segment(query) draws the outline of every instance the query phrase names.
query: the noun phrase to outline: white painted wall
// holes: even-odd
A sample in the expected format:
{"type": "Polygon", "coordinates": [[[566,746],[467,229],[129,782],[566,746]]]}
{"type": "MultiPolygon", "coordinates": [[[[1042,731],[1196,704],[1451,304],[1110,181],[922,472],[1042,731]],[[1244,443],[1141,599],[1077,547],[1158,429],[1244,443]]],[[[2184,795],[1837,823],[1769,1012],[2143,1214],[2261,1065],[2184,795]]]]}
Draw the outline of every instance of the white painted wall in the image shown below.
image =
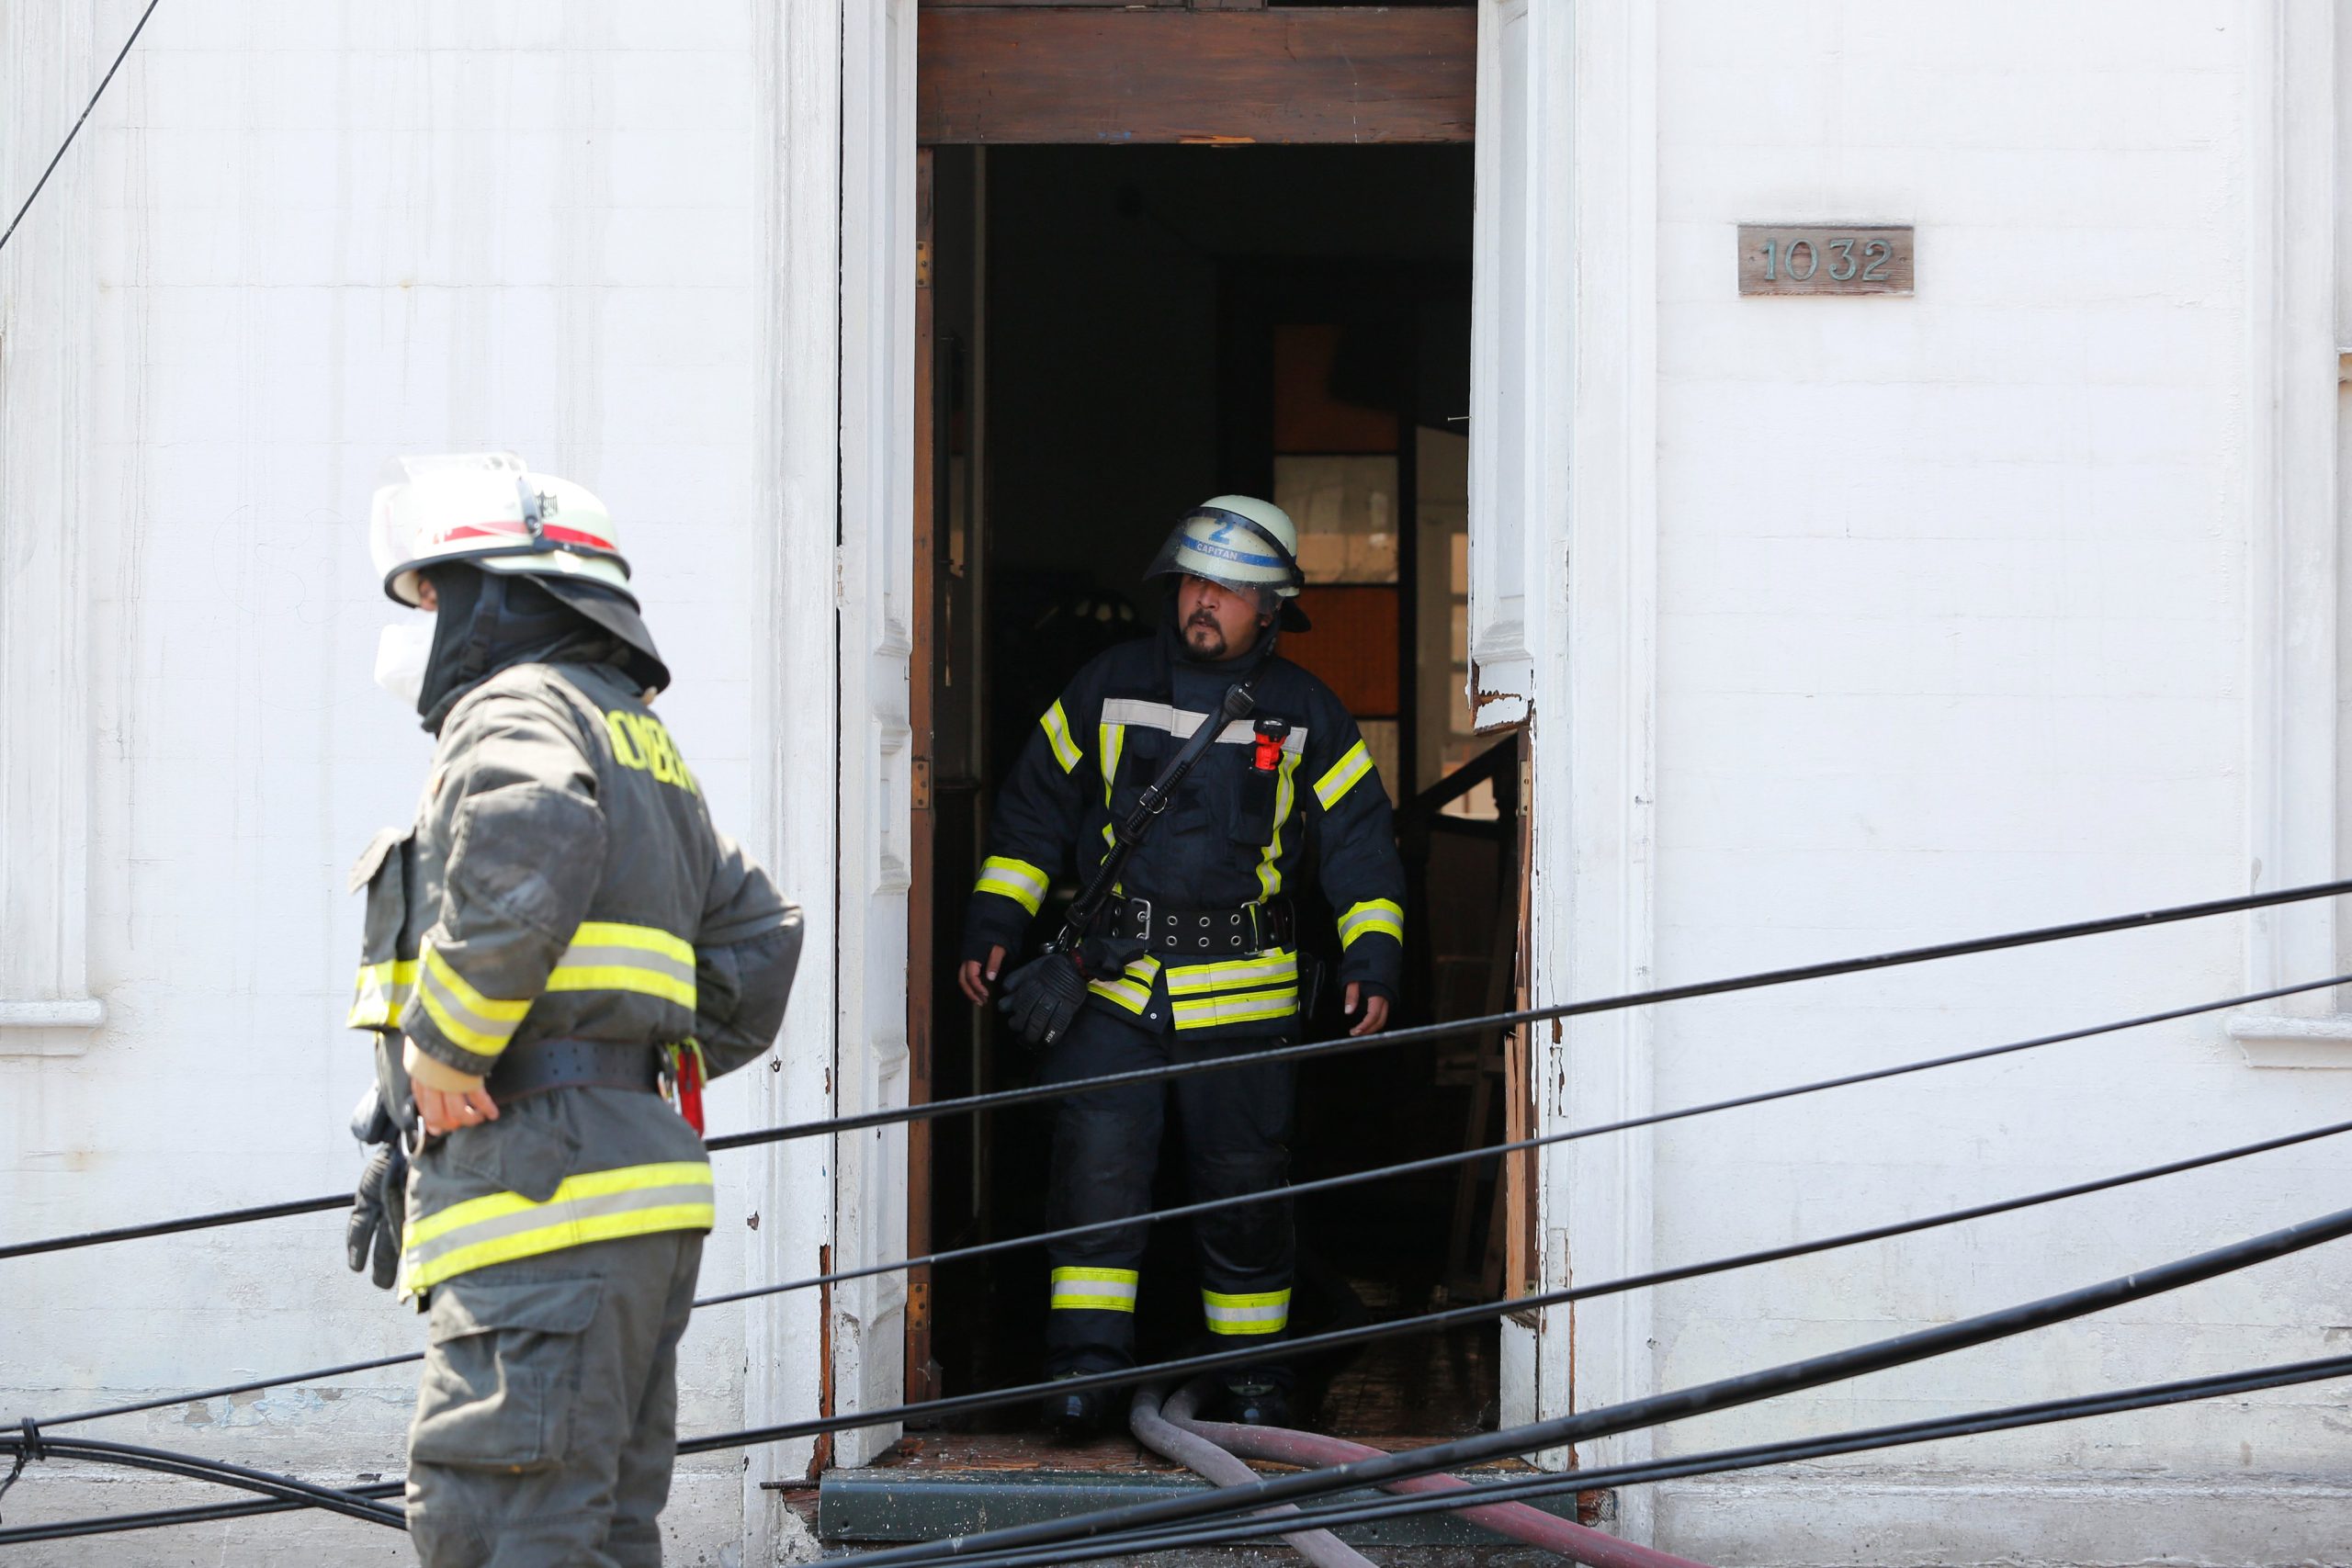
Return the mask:
{"type": "MultiPolygon", "coordinates": [[[[823,1020],[830,980],[831,777],[778,766],[808,689],[831,733],[829,594],[821,573],[788,570],[780,515],[831,550],[831,446],[832,384],[775,376],[774,345],[831,318],[832,224],[811,244],[778,214],[829,210],[837,35],[802,36],[824,8],[554,0],[259,6],[175,0],[161,8],[53,186],[0,261],[0,365],[6,376],[8,682],[20,694],[59,666],[30,664],[55,628],[86,627],[85,768],[69,745],[42,759],[7,719],[6,908],[73,908],[74,851],[24,806],[79,788],[86,809],[86,989],[107,1010],[97,1030],[0,1028],[0,1235],[9,1239],[348,1187],[359,1156],[340,1124],[368,1075],[363,1039],[340,1030],[360,919],[343,872],[376,828],[410,813],[430,742],[368,679],[377,629],[395,613],[371,582],[363,525],[376,467],[390,453],[505,446],[596,490],[613,508],[677,684],[662,705],[725,825],[765,856],[813,918],[803,995],[823,1020]],[[77,386],[85,423],[48,416],[58,385],[77,386]],[[796,116],[812,125],[797,164],[777,140],[796,116]],[[82,553],[80,572],[40,554],[60,537],[82,553]]],[[[417,1347],[416,1318],[342,1267],[340,1218],[324,1216],[0,1265],[0,1411],[39,1415],[417,1347]]],[[[326,1476],[400,1468],[411,1371],[117,1420],[105,1433],[326,1476]]],[[[0,9],[5,187],[12,209],[140,9],[131,0],[27,0],[0,9]]],[[[817,1379],[816,1302],[807,1297],[698,1317],[681,1371],[686,1431],[808,1413],[817,1379]]],[[[702,1272],[707,1291],[814,1270],[828,1230],[820,1154],[720,1156],[720,1220],[702,1272]]],[[[208,1536],[241,1561],[398,1561],[405,1543],[368,1527],[277,1521],[108,1543],[106,1562],[180,1562],[208,1536]]],[[[768,1530],[740,1453],[686,1462],[669,1518],[680,1562],[734,1562],[768,1530]]],[[[814,1113],[828,1100],[831,1031],[797,1010],[776,1072],[756,1067],[713,1095],[720,1130],[814,1113]]],[[[8,1498],[8,1521],[212,1498],[202,1489],[45,1467],[8,1498]]],[[[63,960],[29,977],[14,963],[1,1004],[57,997],[63,960]]],[[[807,1445],[763,1452],[752,1478],[806,1468],[807,1445]]],[[[52,935],[20,925],[4,936],[11,953],[52,935]]],[[[26,1561],[96,1561],[71,1542],[26,1561]]]]}
{"type": "MultiPolygon", "coordinates": [[[[1523,457],[1555,548],[1532,536],[1544,997],[1681,979],[2237,890],[2312,807],[2292,745],[2295,605],[2312,445],[2278,409],[2307,407],[2310,191],[2281,172],[2334,134],[2282,69],[2309,62],[2325,0],[2103,0],[1946,6],[1685,0],[1624,8],[1495,0],[1576,89],[1536,100],[1529,193],[1571,205],[1576,288],[1544,288],[1530,363],[1577,403],[1523,457]],[[1733,225],[1815,218],[1917,223],[1917,299],[1738,299],[1733,225]]],[[[664,707],[726,818],[771,858],[814,920],[798,1017],[880,1022],[888,998],[835,998],[832,783],[778,761],[831,755],[842,343],[894,344],[887,299],[842,322],[842,10],[833,1],[246,6],[172,0],[0,271],[0,628],[7,919],[0,1001],[0,1235],[10,1238],[345,1185],[357,1162],[338,1124],[366,1073],[360,1042],[338,1032],[357,922],[341,872],[374,827],[406,814],[426,743],[367,681],[379,601],[358,526],[374,466],[390,451],[506,445],[600,490],[619,515],[681,685],[664,707]]],[[[1702,1123],[1546,1163],[1550,1278],[1587,1280],[2030,1189],[2346,1115],[2352,1075],[2258,1069],[2211,1020],[1702,1123]]],[[[1658,1493],[1656,1534],[1700,1558],[1747,1562],[2304,1561],[2352,1538],[2335,1393],[2322,1389],[1658,1493]]],[[[1658,1292],[1637,1310],[1556,1316],[1530,1366],[1550,1407],[1688,1383],[2100,1278],[2329,1207],[2347,1161],[2329,1145],[2109,1198],[1658,1292]]],[[[1544,1113],[1555,1126],[2229,993],[2281,949],[2220,923],[1662,1011],[1649,1026],[1571,1031],[1544,1113]]],[[[339,1225],[323,1218],[0,1267],[0,1410],[42,1412],[413,1346],[414,1322],[340,1267],[339,1225]]],[[[2352,1269],[2329,1254],[1939,1364],[1659,1432],[1667,1452],[2313,1354],[2332,1342],[2352,1269]]],[[[337,1398],[305,1390],[120,1422],[121,1434],[331,1476],[396,1466],[409,1382],[398,1375],[337,1398]]],[[[136,11],[132,0],[26,0],[0,8],[0,174],[22,190],[136,11]]],[[[818,1331],[812,1302],[703,1320],[690,1342],[686,1427],[791,1417],[813,1401],[818,1331]]],[[[799,1151],[725,1160],[711,1286],[808,1271],[831,1233],[831,1174],[799,1151]]],[[[684,1561],[721,1561],[781,1531],[755,1483],[805,1467],[806,1447],[689,1465],[672,1512],[684,1561]]],[[[833,1094],[831,1028],[717,1101],[721,1126],[815,1113],[833,1094]]],[[[239,1561],[397,1560],[400,1546],[351,1526],[235,1526],[239,1561]]],[[[43,1470],[9,1498],[10,1522],[190,1497],[162,1483],[70,1482],[43,1470]]],[[[898,125],[903,8],[858,30],[857,135],[898,125]]],[[[866,159],[857,246],[885,246],[898,175],[866,159]]],[[[883,652],[896,566],[847,587],[883,652]]],[[[897,807],[878,796],[849,854],[866,872],[897,807]]],[[[859,467],[858,504],[888,513],[887,461],[859,467]]],[[[186,1541],[110,1546],[107,1562],[179,1561],[186,1541]]]]}
{"type": "MultiPolygon", "coordinates": [[[[2327,6],[2221,0],[1901,6],[1832,1],[1671,0],[1657,23],[1657,980],[1668,983],[2278,885],[2258,856],[2284,797],[2256,698],[2282,612],[2256,570],[2308,592],[2278,551],[2278,507],[2332,447],[2279,428],[2313,344],[2280,249],[2301,243],[2312,214],[2281,215],[2281,148],[2333,140],[2324,98],[2281,97],[2289,67],[2332,60],[2327,6]],[[1916,299],[1738,299],[1735,224],[1838,220],[1917,225],[1916,299]]],[[[2352,1537],[2340,1386],[2325,1386],[1661,1490],[1658,1539],[1702,1559],[1748,1563],[2323,1562],[2352,1537]]],[[[1648,1176],[1657,1262],[1671,1264],[2061,1184],[2352,1114],[2352,1075],[2251,1067],[2218,1016],[1662,1129],[1648,1176]]],[[[1965,1227],[1657,1291],[1652,1386],[1676,1388],[2084,1284],[2341,1206],[2352,1150],[2337,1142],[1965,1227]]],[[[2229,919],[1662,1010],[1654,1022],[1653,1098],[1665,1107],[2232,994],[2248,975],[2248,921],[2229,919]]],[[[2071,1326],[1659,1432],[1659,1452],[1695,1450],[2326,1354],[2344,1337],[2352,1255],[2339,1247],[2071,1326]]]]}

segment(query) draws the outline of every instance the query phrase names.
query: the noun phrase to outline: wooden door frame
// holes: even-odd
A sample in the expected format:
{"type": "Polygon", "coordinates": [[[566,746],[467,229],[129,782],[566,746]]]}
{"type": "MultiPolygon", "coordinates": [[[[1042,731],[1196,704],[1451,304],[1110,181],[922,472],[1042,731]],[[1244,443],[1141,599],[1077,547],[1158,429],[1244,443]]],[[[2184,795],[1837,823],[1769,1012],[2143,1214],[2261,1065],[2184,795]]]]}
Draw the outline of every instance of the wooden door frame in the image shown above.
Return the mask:
{"type": "MultiPolygon", "coordinates": [[[[1522,542],[1528,580],[1566,614],[1550,615],[1532,654],[1531,750],[1546,788],[1530,793],[1530,998],[1537,1004],[1647,984],[1652,977],[1651,852],[1656,688],[1656,32],[1642,7],[1567,6],[1534,0],[1479,0],[1479,88],[1510,78],[1533,100],[1526,167],[1518,172],[1526,233],[1556,273],[1519,328],[1537,336],[1547,365],[1525,415],[1560,435],[1553,449],[1521,457],[1534,486],[1522,542]],[[1512,60],[1498,40],[1505,28],[1521,29],[1512,60]]],[[[875,395],[913,363],[912,302],[912,245],[887,215],[899,189],[912,217],[917,17],[911,0],[877,0],[842,12],[840,153],[839,339],[842,547],[836,575],[842,707],[878,612],[875,591],[910,589],[910,561],[871,531],[906,524],[890,493],[913,472],[911,388],[884,402],[875,395]]],[[[1567,1278],[1570,1234],[1582,1278],[1634,1272],[1650,1258],[1650,1141],[1636,1134],[1548,1150],[1539,1168],[1539,1272],[1547,1289],[1567,1278]]],[[[1638,1395],[1655,1387],[1646,1300],[1638,1292],[1584,1306],[1556,1313],[1505,1336],[1506,1385],[1525,1378],[1531,1413],[1552,1415],[1638,1395]]],[[[1646,1108],[1651,1082],[1648,1020],[1625,1012],[1540,1032],[1533,1047],[1539,1131],[1646,1108]]],[[[851,1110],[851,1070],[875,1033],[866,996],[881,985],[870,921],[854,890],[870,871],[871,825],[848,810],[845,775],[839,863],[836,1103],[851,1110]]],[[[827,1314],[836,1390],[856,1383],[864,1348],[881,1325],[838,1301],[827,1314]]],[[[836,1263],[874,1245],[849,1235],[855,1171],[837,1141],[836,1263]]],[[[1648,1496],[1638,1488],[1621,1498],[1620,1528],[1637,1540],[1648,1533],[1648,1496]]],[[[1580,1455],[1587,1464],[1638,1457],[1648,1438],[1632,1433],[1580,1455]]],[[[1493,263],[1486,144],[1482,143],[1480,269],[1493,263]]],[[[1472,525],[1495,519],[1495,471],[1476,475],[1472,525]]],[[[847,1462],[888,1444],[881,1430],[843,1445],[847,1462]]],[[[818,274],[809,265],[783,281],[807,288],[818,274]]],[[[843,773],[859,765],[842,729],[843,773]]],[[[1473,362],[1491,399],[1493,367],[1473,362]]]]}

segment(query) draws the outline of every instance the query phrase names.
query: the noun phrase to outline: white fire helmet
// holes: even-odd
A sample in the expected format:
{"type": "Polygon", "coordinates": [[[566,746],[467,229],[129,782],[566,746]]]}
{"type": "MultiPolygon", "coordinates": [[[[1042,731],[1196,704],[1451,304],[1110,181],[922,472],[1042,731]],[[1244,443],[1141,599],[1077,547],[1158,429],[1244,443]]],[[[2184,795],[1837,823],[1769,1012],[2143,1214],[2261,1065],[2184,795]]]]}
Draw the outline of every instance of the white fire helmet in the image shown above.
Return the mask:
{"type": "Polygon", "coordinates": [[[440,562],[463,560],[492,571],[589,578],[626,591],[630,570],[617,548],[616,527],[604,504],[585,488],[560,478],[530,472],[519,456],[503,452],[399,457],[387,465],[371,504],[370,549],[388,594],[398,603],[416,607],[420,570],[440,562]]]}
{"type": "Polygon", "coordinates": [[[1258,592],[1270,610],[1273,600],[1295,600],[1305,581],[1296,560],[1297,536],[1294,523],[1283,509],[1265,500],[1229,494],[1210,498],[1181,519],[1146,574],[1147,578],[1173,574],[1198,577],[1240,592],[1258,592]]]}

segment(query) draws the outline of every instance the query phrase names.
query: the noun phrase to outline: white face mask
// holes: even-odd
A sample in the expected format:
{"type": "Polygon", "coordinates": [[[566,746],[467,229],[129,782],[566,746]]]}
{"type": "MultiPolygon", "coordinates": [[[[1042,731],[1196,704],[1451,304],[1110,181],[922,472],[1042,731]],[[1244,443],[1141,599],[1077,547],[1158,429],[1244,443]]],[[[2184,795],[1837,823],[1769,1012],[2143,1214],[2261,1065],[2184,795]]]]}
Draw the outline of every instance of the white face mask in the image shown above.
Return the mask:
{"type": "Polygon", "coordinates": [[[420,700],[435,631],[435,619],[429,616],[407,619],[381,629],[374,667],[375,682],[413,710],[420,700]]]}

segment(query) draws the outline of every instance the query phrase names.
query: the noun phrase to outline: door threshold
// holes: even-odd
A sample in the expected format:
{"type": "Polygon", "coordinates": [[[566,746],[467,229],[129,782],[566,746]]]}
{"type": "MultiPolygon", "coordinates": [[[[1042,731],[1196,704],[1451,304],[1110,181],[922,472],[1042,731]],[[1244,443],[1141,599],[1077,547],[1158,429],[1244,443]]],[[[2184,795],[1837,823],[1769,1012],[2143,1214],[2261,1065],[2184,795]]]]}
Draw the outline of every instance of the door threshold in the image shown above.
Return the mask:
{"type": "MultiPolygon", "coordinates": [[[[828,1547],[923,1541],[1046,1520],[1205,1490],[1208,1483],[1118,1435],[1075,1445],[1042,1434],[928,1435],[908,1438],[871,1466],[825,1472],[818,1487],[815,1528],[828,1547]]],[[[1340,1529],[1340,1538],[1358,1546],[1453,1547],[1481,1550],[1476,1562],[1500,1565],[1523,1554],[1531,1561],[1551,1561],[1545,1554],[1513,1545],[1451,1515],[1440,1513],[1372,1522],[1340,1529]]],[[[1466,1471],[1473,1483],[1498,1481],[1531,1472],[1522,1461],[1466,1471]]],[[[1525,1501],[1566,1519],[1577,1517],[1577,1494],[1566,1494],[1525,1501]]],[[[1380,1447],[1410,1448],[1436,1439],[1366,1439],[1380,1447]]],[[[1371,1501],[1380,1494],[1360,1490],[1342,1495],[1347,1502],[1371,1501]]],[[[1289,1467],[1258,1464],[1261,1473],[1280,1473],[1289,1467]]]]}

